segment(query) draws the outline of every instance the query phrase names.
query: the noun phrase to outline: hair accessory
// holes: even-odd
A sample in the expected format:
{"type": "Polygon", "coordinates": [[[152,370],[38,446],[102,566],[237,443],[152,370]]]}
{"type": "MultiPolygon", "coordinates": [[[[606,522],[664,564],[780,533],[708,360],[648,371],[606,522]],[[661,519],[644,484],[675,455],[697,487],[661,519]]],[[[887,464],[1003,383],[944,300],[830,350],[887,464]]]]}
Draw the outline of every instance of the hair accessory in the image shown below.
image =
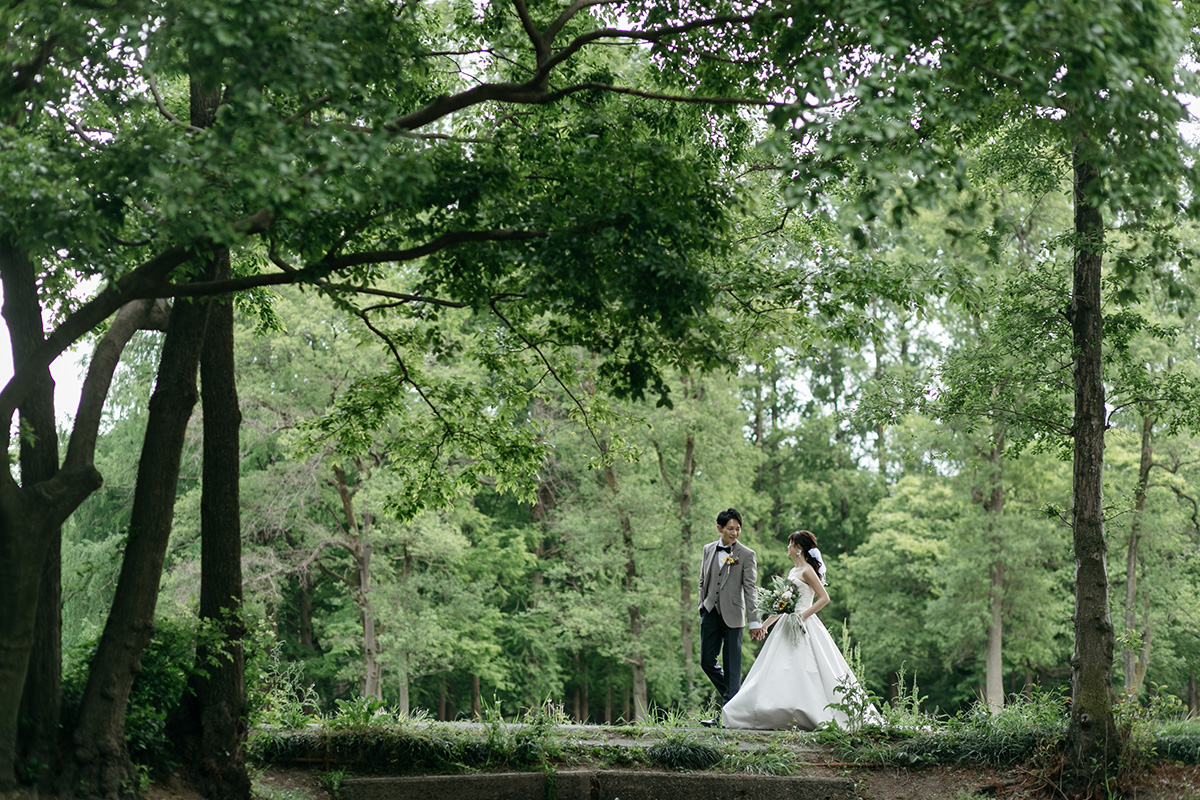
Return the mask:
{"type": "Polygon", "coordinates": [[[818,575],[823,584],[826,584],[826,568],[820,552],[818,548],[815,547],[808,550],[808,555],[817,561],[819,565],[818,571],[818,575]]]}

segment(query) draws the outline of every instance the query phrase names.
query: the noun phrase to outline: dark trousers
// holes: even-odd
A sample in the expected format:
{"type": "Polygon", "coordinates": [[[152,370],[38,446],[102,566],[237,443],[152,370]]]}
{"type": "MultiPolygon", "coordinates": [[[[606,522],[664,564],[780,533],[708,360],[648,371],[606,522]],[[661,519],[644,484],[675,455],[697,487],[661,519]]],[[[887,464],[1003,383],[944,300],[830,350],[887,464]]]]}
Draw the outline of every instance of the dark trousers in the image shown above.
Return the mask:
{"type": "Polygon", "coordinates": [[[728,627],[715,607],[712,611],[700,610],[701,649],[700,656],[702,668],[722,697],[724,702],[728,702],[740,689],[741,675],[741,655],[743,627],[728,627]],[[722,657],[722,665],[717,664],[718,652],[722,657]]]}

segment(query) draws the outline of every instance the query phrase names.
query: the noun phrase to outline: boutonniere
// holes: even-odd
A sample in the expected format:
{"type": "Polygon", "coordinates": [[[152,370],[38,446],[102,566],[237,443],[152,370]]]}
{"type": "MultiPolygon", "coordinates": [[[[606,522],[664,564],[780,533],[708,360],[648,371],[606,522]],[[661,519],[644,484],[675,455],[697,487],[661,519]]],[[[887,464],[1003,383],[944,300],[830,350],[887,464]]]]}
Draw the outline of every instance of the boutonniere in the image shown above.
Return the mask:
{"type": "Polygon", "coordinates": [[[739,564],[740,560],[735,558],[730,554],[722,554],[721,561],[722,568],[739,564]]]}

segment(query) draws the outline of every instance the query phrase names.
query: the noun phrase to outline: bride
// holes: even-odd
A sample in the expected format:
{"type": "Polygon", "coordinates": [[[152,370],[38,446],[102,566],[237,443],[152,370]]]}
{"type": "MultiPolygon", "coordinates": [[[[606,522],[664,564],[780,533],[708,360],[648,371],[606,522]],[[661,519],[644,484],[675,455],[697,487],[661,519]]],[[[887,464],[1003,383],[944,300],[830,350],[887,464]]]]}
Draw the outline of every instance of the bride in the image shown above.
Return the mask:
{"type": "MultiPolygon", "coordinates": [[[[862,690],[827,630],[815,614],[830,601],[824,585],[825,568],[813,534],[807,531],[795,531],[788,538],[788,553],[796,565],[787,576],[798,596],[792,620],[785,614],[775,614],[765,621],[763,630],[770,630],[777,622],[784,621],[768,639],[737,694],[726,703],[721,714],[724,727],[762,730],[800,729],[814,730],[823,723],[834,721],[843,726],[849,723],[848,715],[833,705],[847,705],[854,701],[850,695],[862,690]]],[[[866,722],[877,723],[881,719],[873,705],[866,709],[866,722]]]]}

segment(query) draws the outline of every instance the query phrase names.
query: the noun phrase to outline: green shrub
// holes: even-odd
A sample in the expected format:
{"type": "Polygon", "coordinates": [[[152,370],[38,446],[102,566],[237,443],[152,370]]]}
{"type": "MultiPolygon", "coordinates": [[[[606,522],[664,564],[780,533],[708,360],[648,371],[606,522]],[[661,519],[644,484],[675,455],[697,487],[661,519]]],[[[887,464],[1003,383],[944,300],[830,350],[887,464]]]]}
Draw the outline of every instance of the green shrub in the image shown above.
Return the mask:
{"type": "Polygon", "coordinates": [[[722,760],[723,754],[715,745],[686,736],[673,736],[667,737],[662,741],[651,746],[647,751],[647,756],[651,762],[665,768],[683,771],[692,771],[710,768],[722,760]]]}
{"type": "Polygon", "coordinates": [[[1161,759],[1189,765],[1200,765],[1200,733],[1189,735],[1162,735],[1152,740],[1152,748],[1157,757],[1161,759]]]}
{"type": "MultiPolygon", "coordinates": [[[[125,718],[126,743],[132,760],[138,766],[160,774],[169,772],[177,763],[176,745],[168,730],[168,721],[181,704],[188,691],[188,684],[195,672],[195,657],[198,629],[195,620],[161,618],[156,621],[155,633],[141,657],[141,670],[132,685],[125,718]]],[[[77,717],[89,671],[98,643],[94,640],[69,651],[65,657],[63,688],[63,719],[72,721],[77,717]]]]}
{"type": "Polygon", "coordinates": [[[246,670],[247,690],[247,713],[251,726],[267,725],[288,728],[301,728],[316,719],[319,700],[311,682],[304,678],[302,663],[288,661],[283,657],[282,644],[268,631],[260,628],[248,642],[246,670]]]}

